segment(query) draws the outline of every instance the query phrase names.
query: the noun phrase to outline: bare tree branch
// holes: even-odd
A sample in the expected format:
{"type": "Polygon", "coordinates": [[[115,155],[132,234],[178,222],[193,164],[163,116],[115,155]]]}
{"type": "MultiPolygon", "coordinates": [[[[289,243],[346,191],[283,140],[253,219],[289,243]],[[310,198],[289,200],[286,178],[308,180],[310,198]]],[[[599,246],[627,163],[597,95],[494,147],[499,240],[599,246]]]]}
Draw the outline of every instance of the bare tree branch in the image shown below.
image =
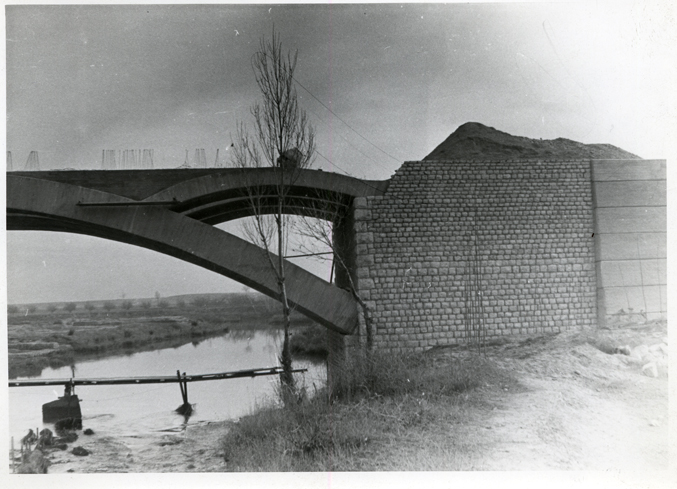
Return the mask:
{"type": "MultiPolygon", "coordinates": [[[[369,307],[358,292],[353,275],[353,268],[349,262],[346,249],[339,245],[339,240],[335,233],[345,224],[350,208],[335,194],[325,191],[320,199],[323,203],[322,219],[304,216],[297,219],[297,233],[313,242],[319,243],[332,251],[332,258],[334,262],[343,272],[342,276],[347,280],[347,287],[361,308],[365,324],[367,351],[370,352],[373,348],[373,327],[369,307]]],[[[311,249],[306,247],[307,251],[312,253],[311,249]]]]}
{"type": "MultiPolygon", "coordinates": [[[[257,185],[252,178],[247,182],[246,191],[253,217],[243,225],[244,234],[262,249],[276,279],[284,316],[284,339],[281,361],[283,368],[282,381],[285,386],[293,388],[293,379],[289,348],[290,308],[286,293],[284,257],[288,248],[290,223],[289,212],[289,191],[303,169],[308,168],[313,161],[315,150],[315,133],[304,111],[299,108],[294,82],[294,74],[298,56],[297,52],[284,54],[279,35],[273,30],[271,40],[261,39],[259,50],[253,57],[252,66],[263,99],[252,106],[251,113],[254,119],[254,130],[251,136],[245,123],[239,123],[233,151],[233,162],[235,167],[245,169],[270,167],[276,172],[274,190],[257,185]]],[[[247,179],[251,172],[243,172],[247,179]]]]}

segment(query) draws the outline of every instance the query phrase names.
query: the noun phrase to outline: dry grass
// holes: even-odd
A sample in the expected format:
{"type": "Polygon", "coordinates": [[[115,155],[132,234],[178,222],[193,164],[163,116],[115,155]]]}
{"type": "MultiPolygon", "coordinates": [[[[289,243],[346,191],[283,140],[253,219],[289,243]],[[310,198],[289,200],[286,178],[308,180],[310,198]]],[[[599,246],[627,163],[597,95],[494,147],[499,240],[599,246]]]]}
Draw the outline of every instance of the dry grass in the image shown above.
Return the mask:
{"type": "Polygon", "coordinates": [[[221,442],[227,470],[238,471],[457,470],[468,466],[468,461],[478,444],[463,433],[463,420],[479,415],[471,408],[478,402],[475,391],[497,386],[511,380],[489,362],[476,356],[469,356],[465,361],[421,355],[400,356],[375,354],[372,358],[357,357],[334,386],[332,397],[326,390],[317,391],[311,399],[303,398],[300,402],[265,407],[235,423],[221,442]],[[428,452],[435,445],[434,457],[419,455],[428,452]]]}

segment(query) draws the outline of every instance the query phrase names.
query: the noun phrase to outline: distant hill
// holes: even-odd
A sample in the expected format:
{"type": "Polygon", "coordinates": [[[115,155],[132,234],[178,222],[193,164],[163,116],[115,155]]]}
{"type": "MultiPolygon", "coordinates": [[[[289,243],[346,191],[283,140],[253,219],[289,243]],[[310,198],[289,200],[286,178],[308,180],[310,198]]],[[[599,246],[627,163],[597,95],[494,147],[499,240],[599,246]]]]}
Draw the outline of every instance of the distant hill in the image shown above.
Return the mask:
{"type": "Polygon", "coordinates": [[[462,125],[428,155],[423,160],[475,159],[480,160],[505,159],[633,159],[641,159],[640,157],[609,144],[585,144],[562,138],[551,140],[532,139],[526,137],[514,136],[476,122],[469,122],[462,125]]]}

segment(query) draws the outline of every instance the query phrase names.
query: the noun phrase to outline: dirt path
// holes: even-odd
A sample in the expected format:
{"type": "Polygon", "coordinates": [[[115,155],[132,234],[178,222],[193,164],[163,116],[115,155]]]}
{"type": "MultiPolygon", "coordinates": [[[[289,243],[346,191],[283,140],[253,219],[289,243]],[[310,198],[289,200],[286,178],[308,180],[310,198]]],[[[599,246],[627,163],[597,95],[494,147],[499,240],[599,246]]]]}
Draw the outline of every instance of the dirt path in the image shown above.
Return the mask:
{"type": "Polygon", "coordinates": [[[484,470],[571,470],[640,471],[668,469],[668,384],[666,375],[655,378],[643,374],[640,366],[626,363],[620,355],[607,355],[589,344],[569,345],[563,337],[560,346],[554,345],[540,352],[521,352],[518,358],[511,355],[494,360],[515,372],[523,389],[494,400],[494,407],[485,427],[486,455],[481,465],[484,470]]]}
{"type": "Polygon", "coordinates": [[[610,395],[602,390],[594,390],[575,381],[562,382],[530,380],[525,383],[529,391],[508,396],[490,419],[490,428],[486,436],[492,448],[484,464],[484,470],[665,470],[668,462],[668,448],[667,389],[654,379],[646,379],[654,385],[640,387],[624,386],[625,391],[620,399],[617,393],[610,395]],[[642,390],[665,401],[659,403],[655,397],[649,405],[643,401],[642,390]]]}

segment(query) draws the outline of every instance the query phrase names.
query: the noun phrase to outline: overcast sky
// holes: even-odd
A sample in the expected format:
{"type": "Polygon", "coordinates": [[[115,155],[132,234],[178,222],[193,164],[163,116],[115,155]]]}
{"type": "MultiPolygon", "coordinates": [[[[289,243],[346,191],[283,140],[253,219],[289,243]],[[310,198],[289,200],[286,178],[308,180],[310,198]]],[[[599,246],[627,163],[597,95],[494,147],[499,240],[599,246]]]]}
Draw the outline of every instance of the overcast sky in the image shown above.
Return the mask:
{"type": "MultiPolygon", "coordinates": [[[[210,163],[220,148],[221,162],[227,164],[227,149],[238,121],[251,122],[249,107],[259,97],[250,62],[262,36],[269,36],[274,25],[287,49],[299,51],[297,73],[299,97],[318,133],[318,168],[374,179],[387,179],[404,161],[422,159],[461,124],[473,120],[515,135],[547,139],[562,137],[586,143],[610,143],[645,158],[668,158],[675,119],[675,60],[674,12],[669,2],[587,3],[341,5],[233,5],[7,6],[6,16],[7,148],[12,154],[14,170],[23,169],[30,151],[38,150],[41,169],[100,169],[103,149],[154,149],[156,167],[177,167],[184,162],[186,151],[204,148],[210,163]]],[[[8,302],[15,303],[134,297],[243,290],[241,285],[206,270],[144,249],[89,237],[57,233],[11,232],[7,235],[8,302]]]]}

